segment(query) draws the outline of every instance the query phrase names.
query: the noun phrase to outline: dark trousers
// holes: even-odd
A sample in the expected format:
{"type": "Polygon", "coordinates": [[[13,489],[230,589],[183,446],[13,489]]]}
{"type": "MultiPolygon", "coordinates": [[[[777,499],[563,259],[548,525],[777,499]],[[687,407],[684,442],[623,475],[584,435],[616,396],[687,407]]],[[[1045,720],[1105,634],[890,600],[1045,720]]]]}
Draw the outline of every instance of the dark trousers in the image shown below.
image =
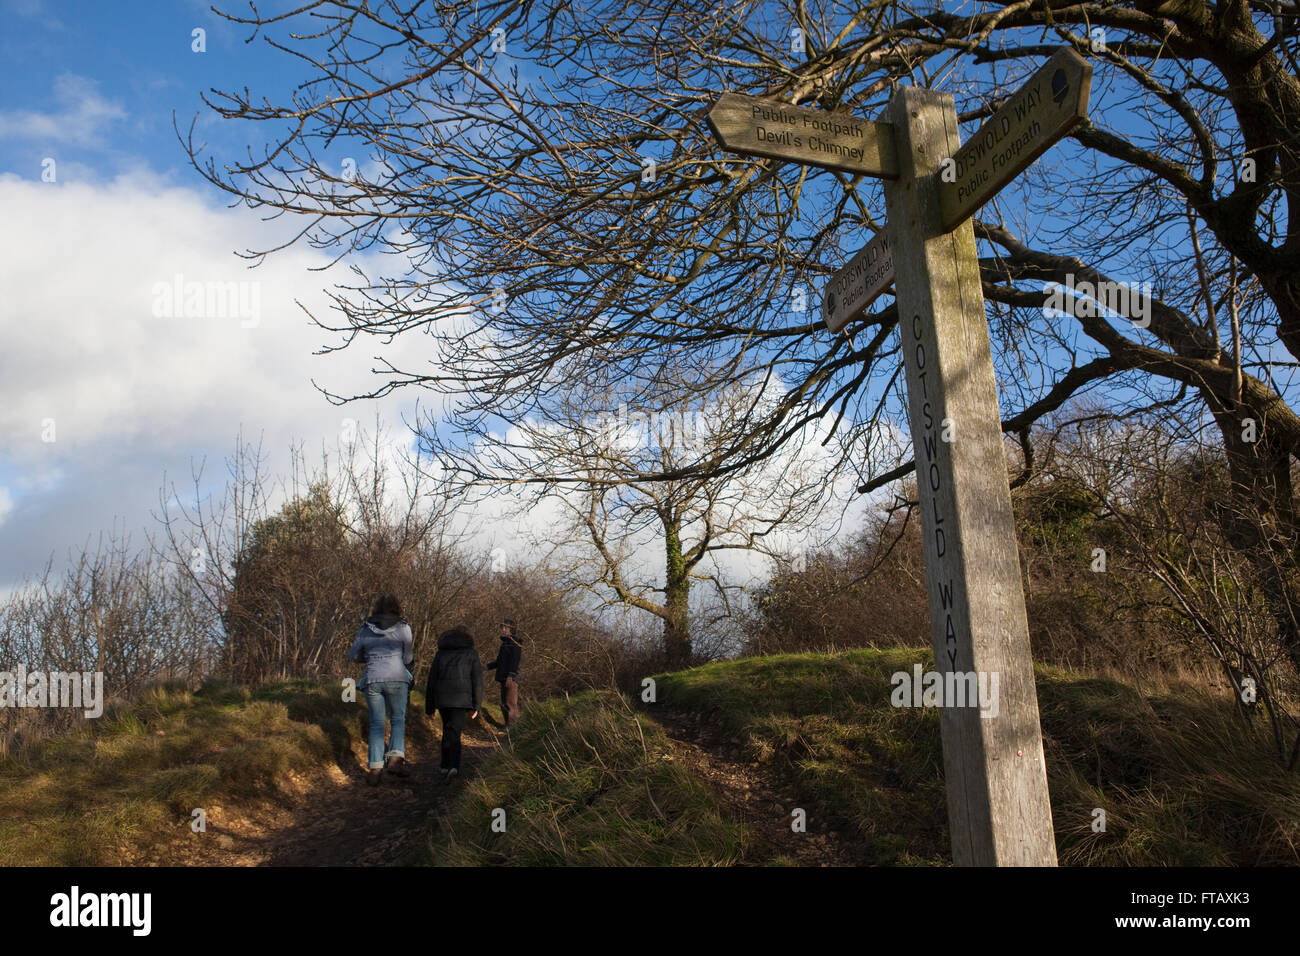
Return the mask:
{"type": "Polygon", "coordinates": [[[504,722],[507,726],[518,719],[519,715],[518,694],[518,683],[512,679],[500,682],[501,704],[504,722]]]}
{"type": "Polygon", "coordinates": [[[461,757],[461,734],[471,711],[467,708],[443,708],[438,708],[442,723],[441,758],[441,767],[445,769],[459,768],[461,757]]]}

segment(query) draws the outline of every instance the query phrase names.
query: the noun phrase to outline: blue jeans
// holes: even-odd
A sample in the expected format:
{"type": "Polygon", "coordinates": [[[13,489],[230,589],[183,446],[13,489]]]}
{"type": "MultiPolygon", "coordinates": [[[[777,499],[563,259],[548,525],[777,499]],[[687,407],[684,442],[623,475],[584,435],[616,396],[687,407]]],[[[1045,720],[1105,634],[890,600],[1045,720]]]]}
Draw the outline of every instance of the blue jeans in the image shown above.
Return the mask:
{"type": "Polygon", "coordinates": [[[364,690],[369,712],[369,730],[368,747],[369,769],[383,769],[385,757],[398,756],[404,757],[404,733],[407,703],[410,685],[404,681],[368,682],[364,690]],[[385,716],[391,717],[391,734],[387,751],[385,751],[385,716]]]}

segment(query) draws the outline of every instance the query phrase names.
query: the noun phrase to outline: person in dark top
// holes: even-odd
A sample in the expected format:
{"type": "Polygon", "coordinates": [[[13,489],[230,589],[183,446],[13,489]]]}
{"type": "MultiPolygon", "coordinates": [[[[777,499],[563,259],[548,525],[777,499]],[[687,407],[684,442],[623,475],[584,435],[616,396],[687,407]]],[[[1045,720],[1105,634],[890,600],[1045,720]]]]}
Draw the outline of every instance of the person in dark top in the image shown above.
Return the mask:
{"type": "Polygon", "coordinates": [[[349,650],[349,660],[365,663],[365,671],[357,688],[364,691],[369,713],[368,766],[366,782],[376,786],[385,767],[401,778],[409,775],[406,765],[404,743],[405,716],[410,686],[414,679],[411,669],[414,665],[413,634],[409,624],[403,619],[400,603],[393,594],[382,594],[376,601],[371,616],[362,623],[349,650]],[[385,749],[385,720],[391,720],[391,735],[385,749]]]}
{"type": "Polygon", "coordinates": [[[483,669],[472,635],[464,626],[457,626],[440,635],[437,652],[430,668],[426,693],[426,714],[432,715],[435,709],[439,712],[442,723],[441,763],[440,772],[450,779],[459,772],[461,757],[461,733],[467,720],[476,718],[483,694],[483,669]]]}
{"type": "Polygon", "coordinates": [[[503,719],[507,727],[519,718],[518,683],[522,651],[522,643],[517,634],[517,626],[514,618],[505,618],[501,626],[500,646],[495,660],[487,665],[487,670],[496,670],[495,678],[500,685],[503,719]]]}

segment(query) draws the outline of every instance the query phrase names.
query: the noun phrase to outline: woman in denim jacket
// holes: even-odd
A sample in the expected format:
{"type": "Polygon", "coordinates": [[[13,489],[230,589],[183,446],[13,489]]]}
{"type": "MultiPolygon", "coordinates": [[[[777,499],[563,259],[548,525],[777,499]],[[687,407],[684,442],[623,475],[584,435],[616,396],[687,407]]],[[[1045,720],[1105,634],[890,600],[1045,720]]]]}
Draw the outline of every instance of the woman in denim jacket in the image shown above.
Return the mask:
{"type": "Polygon", "coordinates": [[[349,660],[365,663],[365,671],[358,687],[364,691],[369,711],[369,742],[367,784],[377,785],[385,767],[401,777],[408,777],[404,752],[405,719],[410,686],[413,681],[413,635],[409,624],[402,619],[400,603],[393,594],[382,594],[376,602],[371,617],[363,622],[348,653],[349,660]],[[391,721],[391,734],[385,751],[385,717],[391,721]]]}

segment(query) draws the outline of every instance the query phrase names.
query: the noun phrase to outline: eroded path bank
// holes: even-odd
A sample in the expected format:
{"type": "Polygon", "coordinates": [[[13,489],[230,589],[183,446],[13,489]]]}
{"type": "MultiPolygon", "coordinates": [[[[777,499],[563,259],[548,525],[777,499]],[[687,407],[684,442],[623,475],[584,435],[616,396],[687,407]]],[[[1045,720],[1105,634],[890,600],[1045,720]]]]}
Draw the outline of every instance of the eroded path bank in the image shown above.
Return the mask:
{"type": "Polygon", "coordinates": [[[465,730],[461,774],[449,781],[438,772],[439,720],[411,712],[406,730],[410,776],[402,779],[386,772],[377,788],[365,785],[366,750],[364,742],[355,741],[348,755],[316,773],[288,773],[277,799],[208,806],[205,833],[186,832],[136,862],[141,864],[215,866],[388,866],[428,863],[431,823],[446,809],[486,755],[497,747],[497,732],[480,719],[465,730]]]}
{"type": "Polygon", "coordinates": [[[848,866],[869,865],[870,859],[864,849],[836,829],[825,827],[816,810],[805,806],[805,829],[798,833],[792,826],[792,812],[801,802],[784,793],[784,788],[758,763],[748,758],[739,744],[720,729],[697,713],[658,706],[651,717],[678,746],[680,753],[695,774],[702,778],[735,818],[754,830],[760,841],[760,854],[765,862],[796,866],[848,866]]]}

